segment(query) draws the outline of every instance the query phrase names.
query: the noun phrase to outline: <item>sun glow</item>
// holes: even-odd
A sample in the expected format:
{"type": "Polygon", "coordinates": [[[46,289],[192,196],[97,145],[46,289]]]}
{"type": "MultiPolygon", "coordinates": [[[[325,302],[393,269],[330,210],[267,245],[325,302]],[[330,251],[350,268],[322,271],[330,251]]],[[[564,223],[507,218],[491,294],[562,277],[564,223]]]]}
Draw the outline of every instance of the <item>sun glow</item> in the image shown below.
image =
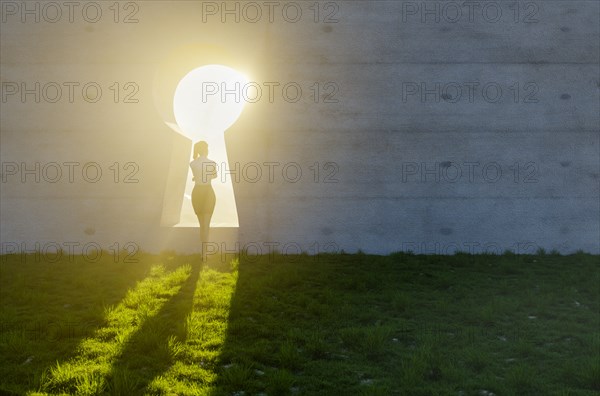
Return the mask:
{"type": "Polygon", "coordinates": [[[173,104],[175,118],[178,126],[189,138],[195,141],[208,138],[212,135],[221,134],[231,126],[241,115],[245,103],[242,97],[242,89],[249,81],[244,75],[231,68],[221,65],[208,65],[194,69],[181,79],[176,89],[173,104]]]}

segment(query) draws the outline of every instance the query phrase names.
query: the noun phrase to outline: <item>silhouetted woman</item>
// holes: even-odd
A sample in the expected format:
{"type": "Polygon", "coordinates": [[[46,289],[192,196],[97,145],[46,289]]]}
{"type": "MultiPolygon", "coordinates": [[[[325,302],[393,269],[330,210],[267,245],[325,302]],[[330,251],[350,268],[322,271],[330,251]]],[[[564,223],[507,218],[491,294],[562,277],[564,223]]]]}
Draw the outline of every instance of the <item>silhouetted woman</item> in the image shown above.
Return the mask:
{"type": "Polygon", "coordinates": [[[192,204],[200,224],[200,235],[203,253],[208,240],[210,224],[216,201],[215,193],[211,184],[212,179],[217,178],[217,164],[213,161],[207,158],[208,154],[208,144],[204,141],[199,141],[194,145],[193,160],[190,165],[193,175],[193,180],[195,183],[192,193],[192,204]]]}

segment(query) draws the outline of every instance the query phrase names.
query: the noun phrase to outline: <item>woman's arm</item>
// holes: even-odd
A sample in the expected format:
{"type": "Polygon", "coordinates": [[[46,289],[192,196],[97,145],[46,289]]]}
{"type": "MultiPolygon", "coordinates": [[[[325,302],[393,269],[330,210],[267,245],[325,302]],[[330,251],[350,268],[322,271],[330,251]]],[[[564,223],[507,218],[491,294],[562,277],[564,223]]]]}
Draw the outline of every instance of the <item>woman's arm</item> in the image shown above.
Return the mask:
{"type": "Polygon", "coordinates": [[[210,174],[211,178],[211,180],[216,178],[217,176],[217,164],[213,161],[211,162],[213,166],[213,170],[210,174]]]}
{"type": "Polygon", "coordinates": [[[217,164],[213,161],[207,161],[202,163],[202,179],[203,183],[205,183],[217,177],[217,164]]]}
{"type": "Polygon", "coordinates": [[[192,172],[192,181],[195,181],[194,168],[193,170],[192,163],[190,163],[190,168],[192,172]]]}

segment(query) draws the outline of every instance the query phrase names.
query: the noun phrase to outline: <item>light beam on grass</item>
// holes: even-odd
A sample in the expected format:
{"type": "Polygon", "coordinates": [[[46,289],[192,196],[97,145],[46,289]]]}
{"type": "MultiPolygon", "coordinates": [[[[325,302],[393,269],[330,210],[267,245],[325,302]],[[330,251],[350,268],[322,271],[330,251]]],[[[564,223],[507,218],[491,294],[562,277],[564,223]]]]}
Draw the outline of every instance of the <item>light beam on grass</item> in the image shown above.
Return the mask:
{"type": "MultiPolygon", "coordinates": [[[[150,276],[138,283],[118,305],[105,308],[107,325],[95,331],[93,335],[81,341],[77,349],[77,356],[63,363],[59,363],[47,370],[41,382],[43,391],[52,393],[95,394],[108,391],[112,393],[129,394],[140,390],[139,378],[128,369],[113,370],[131,341],[149,321],[156,320],[156,316],[173,297],[181,292],[181,288],[191,274],[191,267],[187,265],[167,273],[162,266],[153,267],[150,276]]],[[[172,335],[168,337],[165,344],[156,347],[165,347],[174,361],[170,367],[146,384],[146,391],[153,393],[203,394],[212,390],[218,375],[211,369],[223,350],[227,332],[229,312],[238,277],[238,259],[231,261],[231,272],[224,272],[205,267],[200,271],[198,280],[195,285],[192,309],[185,319],[185,340],[172,335]]]]}
{"type": "Polygon", "coordinates": [[[238,278],[237,266],[239,262],[237,258],[231,262],[233,273],[224,273],[205,267],[200,273],[193,301],[193,308],[187,317],[185,325],[186,333],[186,338],[183,343],[173,342],[173,351],[178,360],[162,375],[157,376],[149,383],[147,391],[159,394],[175,393],[180,394],[202,394],[210,389],[217,377],[216,373],[208,369],[209,362],[218,359],[224,346],[227,330],[229,313],[238,278]]]}
{"type": "Polygon", "coordinates": [[[82,340],[77,348],[78,354],[75,358],[63,363],[58,363],[44,374],[41,385],[43,390],[49,392],[67,392],[81,394],[85,394],[94,387],[106,385],[106,377],[111,371],[112,365],[121,354],[129,341],[148,319],[153,318],[170,298],[177,294],[181,286],[190,275],[192,267],[185,265],[167,274],[163,266],[152,266],[150,276],[139,282],[135,288],[129,290],[124,299],[117,305],[106,308],[105,321],[109,324],[97,330],[93,336],[82,340]]]}

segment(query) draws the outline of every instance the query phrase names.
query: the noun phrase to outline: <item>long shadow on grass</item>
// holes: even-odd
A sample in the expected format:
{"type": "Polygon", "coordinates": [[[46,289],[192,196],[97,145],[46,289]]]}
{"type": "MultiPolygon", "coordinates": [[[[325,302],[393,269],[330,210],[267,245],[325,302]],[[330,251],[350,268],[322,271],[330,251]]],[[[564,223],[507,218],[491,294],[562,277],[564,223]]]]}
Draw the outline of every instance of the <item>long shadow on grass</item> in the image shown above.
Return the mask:
{"type": "MultiPolygon", "coordinates": [[[[398,291],[401,285],[420,290],[424,293],[437,290],[444,285],[445,279],[433,270],[426,270],[417,256],[384,257],[361,254],[351,255],[273,255],[256,256],[241,255],[235,292],[231,302],[227,333],[217,369],[217,389],[213,392],[214,396],[243,391],[247,394],[289,395],[300,394],[392,394],[393,389],[401,389],[401,358],[412,351],[412,343],[424,334],[417,323],[404,320],[404,310],[411,308],[410,298],[407,302],[398,291]],[[407,280],[418,282],[414,285],[407,280]]],[[[414,376],[420,382],[424,374],[419,371],[414,376]]],[[[421,371],[425,374],[430,366],[428,360],[421,371]]],[[[411,320],[418,320],[412,312],[411,320]]]]}
{"type": "Polygon", "coordinates": [[[198,264],[194,264],[190,275],[182,286],[178,293],[165,303],[157,314],[144,322],[140,328],[126,343],[117,360],[113,363],[111,368],[109,388],[112,394],[140,394],[154,378],[163,374],[170,368],[175,361],[168,344],[176,340],[185,340],[186,332],[185,325],[187,315],[193,310],[193,302],[200,271],[202,266],[198,264]]]}
{"type": "MultiPolygon", "coordinates": [[[[324,361],[332,357],[331,344],[337,340],[331,329],[336,327],[333,323],[345,315],[339,309],[339,301],[328,287],[331,279],[337,277],[336,264],[332,264],[329,255],[315,256],[287,256],[275,254],[274,255],[252,256],[240,255],[236,288],[231,301],[226,337],[218,362],[216,387],[211,395],[224,395],[243,391],[247,394],[265,393],[271,395],[295,394],[298,375],[311,375],[306,371],[308,363],[324,361]]],[[[325,394],[315,389],[312,394],[325,394]]]]}
{"type": "MultiPolygon", "coordinates": [[[[10,307],[12,311],[20,311],[28,313],[14,318],[4,317],[4,321],[0,334],[4,348],[11,353],[1,353],[0,363],[0,391],[10,391],[22,393],[28,388],[37,387],[37,381],[45,370],[56,361],[66,361],[75,356],[76,349],[82,340],[90,336],[103,325],[105,313],[103,307],[114,304],[123,299],[129,289],[144,277],[152,263],[144,254],[134,263],[115,262],[113,257],[106,252],[101,260],[91,262],[80,256],[66,257],[49,265],[44,265],[33,255],[9,255],[0,257],[0,264],[7,293],[21,293],[23,289],[31,288],[36,292],[48,294],[47,304],[39,305],[18,302],[10,307]],[[95,279],[94,288],[90,289],[88,283],[79,281],[83,278],[95,279]],[[10,336],[23,333],[22,337],[10,336]],[[22,364],[31,361],[30,357],[34,357],[32,363],[22,364]],[[56,285],[71,285],[62,287],[56,285]]],[[[3,305],[11,302],[2,301],[3,305]]]]}

